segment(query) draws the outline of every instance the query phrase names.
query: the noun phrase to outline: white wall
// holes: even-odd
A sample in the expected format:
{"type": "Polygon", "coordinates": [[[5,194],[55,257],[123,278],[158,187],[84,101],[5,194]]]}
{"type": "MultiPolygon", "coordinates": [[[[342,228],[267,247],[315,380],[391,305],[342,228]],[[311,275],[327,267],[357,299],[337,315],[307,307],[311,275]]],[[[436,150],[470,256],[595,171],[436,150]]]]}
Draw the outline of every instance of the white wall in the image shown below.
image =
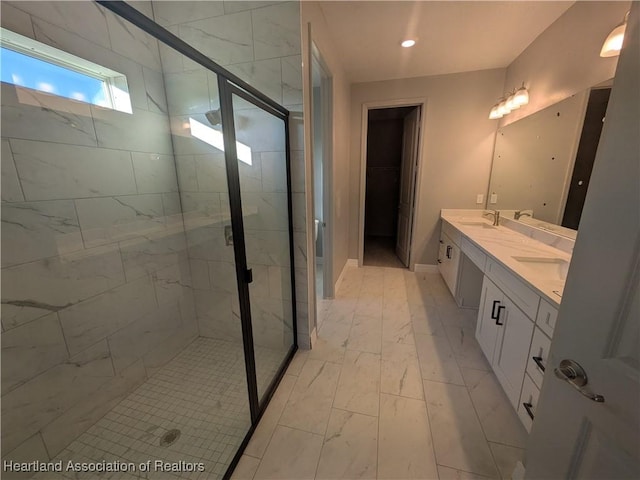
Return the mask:
{"type": "MultiPolygon", "coordinates": [[[[310,24],[312,42],[316,44],[333,78],[333,129],[332,136],[333,212],[333,279],[334,285],[348,259],[349,221],[349,179],[350,95],[350,82],[345,73],[322,13],[317,2],[301,2],[303,49],[303,65],[310,65],[309,58],[308,32],[310,24]]],[[[309,69],[305,67],[304,72],[305,125],[309,125],[310,89],[309,69]]],[[[311,159],[309,155],[306,160],[307,168],[311,168],[311,159]]],[[[306,139],[310,139],[310,130],[305,132],[306,139]]]]}
{"type": "Polygon", "coordinates": [[[418,182],[416,206],[417,224],[413,235],[414,263],[436,264],[438,250],[439,228],[439,213],[441,208],[477,208],[476,195],[487,191],[497,123],[488,119],[488,110],[502,92],[505,69],[495,69],[467,73],[353,84],[351,92],[351,126],[349,222],[349,258],[357,258],[358,254],[360,212],[361,142],[362,104],[366,103],[424,97],[427,101],[425,110],[426,118],[423,145],[421,153],[421,172],[418,182]]]}
{"type": "Polygon", "coordinates": [[[618,57],[602,58],[599,55],[603,42],[612,29],[622,21],[630,6],[630,2],[590,2],[578,1],[570,8],[518,56],[507,68],[505,89],[519,88],[523,81],[529,90],[530,103],[502,118],[501,125],[506,125],[558,102],[570,96],[614,77],[618,57]]]}

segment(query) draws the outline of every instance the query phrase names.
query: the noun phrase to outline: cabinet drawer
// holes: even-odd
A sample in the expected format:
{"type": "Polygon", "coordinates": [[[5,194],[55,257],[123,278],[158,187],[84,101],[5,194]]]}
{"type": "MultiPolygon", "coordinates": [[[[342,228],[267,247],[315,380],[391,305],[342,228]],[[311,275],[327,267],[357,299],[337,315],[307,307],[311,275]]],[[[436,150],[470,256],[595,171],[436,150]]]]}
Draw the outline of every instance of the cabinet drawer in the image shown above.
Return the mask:
{"type": "Polygon", "coordinates": [[[465,237],[463,235],[460,247],[462,251],[483,273],[485,269],[486,257],[485,253],[465,237]]]}
{"type": "Polygon", "coordinates": [[[459,246],[461,241],[461,236],[460,231],[444,220],[442,220],[441,225],[441,233],[448,236],[455,244],[459,246]]]}
{"type": "Polygon", "coordinates": [[[505,268],[492,259],[487,259],[485,273],[530,319],[536,318],[540,299],[539,295],[505,268]]]}
{"type": "Polygon", "coordinates": [[[527,372],[538,388],[541,388],[544,374],[542,369],[534,359],[534,357],[542,364],[545,369],[548,365],[548,358],[551,341],[539,328],[535,328],[532,342],[527,364],[527,372]]]}
{"type": "Polygon", "coordinates": [[[557,318],[558,313],[557,309],[544,299],[541,299],[536,321],[537,326],[545,332],[548,336],[552,338],[557,318]]]}
{"type": "Polygon", "coordinates": [[[533,421],[530,415],[534,416],[538,402],[539,393],[539,389],[526,373],[525,375],[522,392],[517,412],[523,424],[529,433],[531,429],[533,421]],[[525,403],[531,412],[531,415],[528,412],[525,403]]]}

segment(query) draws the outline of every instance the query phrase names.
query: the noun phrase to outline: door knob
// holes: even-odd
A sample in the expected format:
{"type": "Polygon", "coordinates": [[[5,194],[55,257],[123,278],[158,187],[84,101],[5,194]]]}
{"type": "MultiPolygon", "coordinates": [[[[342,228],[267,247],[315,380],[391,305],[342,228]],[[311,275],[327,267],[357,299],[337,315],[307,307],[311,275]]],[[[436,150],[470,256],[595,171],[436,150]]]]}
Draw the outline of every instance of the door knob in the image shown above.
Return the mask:
{"type": "Polygon", "coordinates": [[[559,379],[564,380],[576,389],[576,390],[589,399],[599,403],[604,403],[604,396],[593,393],[587,386],[588,380],[585,370],[576,362],[570,359],[566,359],[561,361],[559,366],[554,369],[554,373],[559,379]]]}

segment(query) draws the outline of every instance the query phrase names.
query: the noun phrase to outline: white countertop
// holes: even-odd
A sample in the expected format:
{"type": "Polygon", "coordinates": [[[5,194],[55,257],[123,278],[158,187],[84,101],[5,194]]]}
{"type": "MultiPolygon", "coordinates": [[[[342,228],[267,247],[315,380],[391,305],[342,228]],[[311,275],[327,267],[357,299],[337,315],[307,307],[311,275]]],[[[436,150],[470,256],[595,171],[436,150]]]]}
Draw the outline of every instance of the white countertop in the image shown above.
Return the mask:
{"type": "Polygon", "coordinates": [[[571,260],[571,254],[503,226],[487,228],[478,223],[482,222],[487,226],[492,226],[492,221],[477,214],[473,215],[464,215],[448,213],[443,211],[441,217],[489,256],[498,262],[526,283],[544,298],[556,307],[560,304],[569,264],[571,260]]]}

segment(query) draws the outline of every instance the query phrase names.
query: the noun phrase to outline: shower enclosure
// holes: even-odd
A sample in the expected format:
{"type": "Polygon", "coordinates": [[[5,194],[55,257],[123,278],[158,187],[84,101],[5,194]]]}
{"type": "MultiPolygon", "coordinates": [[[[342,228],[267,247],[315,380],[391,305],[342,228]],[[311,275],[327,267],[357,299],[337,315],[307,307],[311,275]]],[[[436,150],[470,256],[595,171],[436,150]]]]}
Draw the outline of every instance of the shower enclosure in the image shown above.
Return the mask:
{"type": "MultiPolygon", "coordinates": [[[[234,2],[136,2],[136,9],[123,2],[2,2],[3,71],[2,104],[2,478],[228,478],[296,348],[296,301],[292,209],[289,110],[283,106],[285,91],[263,93],[242,80],[273,60],[274,52],[259,52],[274,18],[295,17],[298,4],[244,5],[234,2]],[[23,55],[50,64],[27,69],[10,55],[23,55]],[[49,65],[89,78],[74,83],[49,65]],[[252,45],[238,37],[244,24],[252,31],[252,45]],[[20,463],[30,463],[29,472],[15,470],[20,463]],[[96,84],[95,92],[81,89],[96,84]]],[[[296,55],[281,49],[278,67],[296,61],[296,55]]]]}

